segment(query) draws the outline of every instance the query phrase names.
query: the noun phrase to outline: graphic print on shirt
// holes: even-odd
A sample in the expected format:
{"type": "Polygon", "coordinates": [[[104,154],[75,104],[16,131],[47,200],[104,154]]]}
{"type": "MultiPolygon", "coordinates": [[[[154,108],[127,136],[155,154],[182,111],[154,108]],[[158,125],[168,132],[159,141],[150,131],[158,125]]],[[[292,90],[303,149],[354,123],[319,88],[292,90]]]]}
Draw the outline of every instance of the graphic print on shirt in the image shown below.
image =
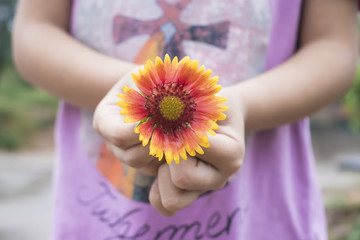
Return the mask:
{"type": "MultiPolygon", "coordinates": [[[[212,69],[214,75],[220,76],[220,84],[227,86],[249,78],[261,72],[265,61],[265,53],[270,30],[270,24],[269,6],[267,0],[226,0],[222,1],[214,0],[98,0],[82,1],[78,0],[76,14],[77,19],[72,27],[76,37],[79,41],[92,48],[107,55],[140,64],[145,63],[147,59],[154,60],[155,56],[163,57],[167,53],[180,58],[187,55],[212,69]]],[[[92,115],[83,111],[81,123],[81,141],[90,160],[96,164],[97,168],[115,188],[129,198],[148,203],[148,193],[154,178],[139,173],[133,169],[121,164],[119,160],[106,148],[101,137],[92,130],[92,115]]]]}
{"type": "MultiPolygon", "coordinates": [[[[139,64],[145,63],[149,59],[155,59],[156,55],[163,57],[167,52],[172,57],[176,56],[180,59],[185,56],[184,50],[182,46],[182,40],[188,40],[202,42],[224,49],[226,48],[229,29],[229,21],[224,21],[210,25],[200,26],[193,26],[182,23],[179,18],[179,14],[192,0],[185,0],[173,5],[167,3],[163,0],[157,0],[157,4],[163,9],[164,15],[158,19],[151,21],[143,21],[119,15],[115,16],[113,22],[113,40],[115,44],[119,44],[135,36],[146,34],[150,35],[149,39],[141,49],[135,59],[135,62],[139,64]]],[[[130,167],[124,165],[103,145],[97,164],[98,169],[116,188],[126,196],[134,200],[144,202],[149,202],[148,198],[151,185],[155,178],[141,173],[130,167]]]]}
{"type": "Polygon", "coordinates": [[[143,46],[135,60],[135,62],[141,64],[148,59],[152,59],[157,56],[163,57],[167,52],[171,58],[176,56],[180,59],[185,56],[184,50],[182,42],[186,40],[201,42],[225,49],[227,45],[230,21],[222,21],[217,23],[206,25],[189,25],[182,22],[179,17],[181,11],[187,7],[191,0],[185,0],[173,5],[168,3],[164,0],[157,0],[158,5],[160,6],[164,13],[162,17],[158,19],[150,21],[144,21],[131,18],[120,15],[115,16],[113,24],[113,37],[114,43],[118,44],[132,37],[139,35],[150,35],[150,39],[143,46]]]}

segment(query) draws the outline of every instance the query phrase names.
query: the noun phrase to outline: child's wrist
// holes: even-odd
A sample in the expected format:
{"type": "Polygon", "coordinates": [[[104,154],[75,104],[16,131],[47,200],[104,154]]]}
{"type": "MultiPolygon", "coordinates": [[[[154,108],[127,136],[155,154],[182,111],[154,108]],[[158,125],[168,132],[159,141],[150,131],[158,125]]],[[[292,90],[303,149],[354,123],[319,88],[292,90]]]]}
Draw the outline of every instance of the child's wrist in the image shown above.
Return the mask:
{"type": "Polygon", "coordinates": [[[228,88],[229,92],[228,95],[229,95],[228,99],[232,99],[234,105],[236,109],[236,111],[240,111],[245,125],[248,113],[248,103],[247,99],[248,99],[245,93],[242,88],[243,88],[242,84],[237,84],[228,88]]]}
{"type": "Polygon", "coordinates": [[[251,119],[254,114],[256,110],[251,102],[255,94],[253,88],[254,90],[254,87],[252,83],[248,81],[237,84],[231,87],[231,95],[233,95],[234,99],[235,99],[238,111],[240,111],[244,122],[244,128],[246,132],[251,131],[253,130],[251,122],[252,121],[251,119]]]}

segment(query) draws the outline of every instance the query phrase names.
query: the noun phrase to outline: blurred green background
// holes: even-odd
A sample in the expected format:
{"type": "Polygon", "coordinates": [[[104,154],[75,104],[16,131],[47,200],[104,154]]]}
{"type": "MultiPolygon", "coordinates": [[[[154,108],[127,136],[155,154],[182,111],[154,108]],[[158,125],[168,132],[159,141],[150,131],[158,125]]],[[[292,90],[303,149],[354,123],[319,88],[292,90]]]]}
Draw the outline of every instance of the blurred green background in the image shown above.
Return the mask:
{"type": "MultiPolygon", "coordinates": [[[[27,148],[31,148],[36,135],[42,132],[50,131],[53,127],[58,103],[56,99],[45,92],[25,82],[17,72],[13,64],[11,54],[11,33],[14,10],[16,6],[16,1],[10,0],[1,0],[0,7],[0,151],[17,151],[27,148]]],[[[326,111],[327,113],[313,117],[311,122],[313,133],[321,135],[325,131],[337,131],[350,135],[357,135],[360,131],[360,66],[355,77],[354,85],[345,97],[334,104],[326,111]]],[[[345,201],[340,201],[335,204],[327,204],[327,215],[329,227],[330,240],[360,240],[360,208],[359,204],[349,204],[345,201]]]]}
{"type": "Polygon", "coordinates": [[[39,131],[45,130],[52,127],[54,122],[57,105],[57,100],[53,97],[43,91],[36,88],[25,82],[17,72],[12,62],[11,49],[11,31],[14,12],[16,1],[8,0],[2,0],[0,7],[0,149],[12,150],[16,150],[26,146],[31,145],[31,137],[39,131]]]}

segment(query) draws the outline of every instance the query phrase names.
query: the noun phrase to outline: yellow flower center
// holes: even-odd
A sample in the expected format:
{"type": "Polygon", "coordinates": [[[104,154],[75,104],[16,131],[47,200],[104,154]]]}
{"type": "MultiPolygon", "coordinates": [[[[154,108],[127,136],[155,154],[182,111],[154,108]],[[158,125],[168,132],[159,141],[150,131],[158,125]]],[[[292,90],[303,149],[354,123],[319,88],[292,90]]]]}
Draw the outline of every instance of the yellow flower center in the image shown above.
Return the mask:
{"type": "Polygon", "coordinates": [[[161,115],[166,119],[172,121],[176,120],[180,117],[183,112],[184,108],[184,104],[181,99],[175,96],[166,96],[168,97],[164,97],[159,104],[159,107],[161,115]]]}

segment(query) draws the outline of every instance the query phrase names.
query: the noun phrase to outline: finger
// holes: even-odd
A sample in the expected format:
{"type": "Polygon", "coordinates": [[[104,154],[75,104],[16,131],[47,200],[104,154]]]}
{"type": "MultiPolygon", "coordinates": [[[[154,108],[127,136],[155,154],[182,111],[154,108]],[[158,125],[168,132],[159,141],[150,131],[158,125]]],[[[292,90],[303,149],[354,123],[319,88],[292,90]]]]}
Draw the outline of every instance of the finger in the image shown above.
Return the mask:
{"type": "Polygon", "coordinates": [[[216,131],[216,136],[209,136],[209,141],[210,147],[204,150],[204,154],[197,156],[201,159],[212,165],[224,173],[230,175],[237,171],[241,167],[244,154],[245,145],[244,138],[244,126],[242,106],[239,102],[228,96],[235,95],[237,94],[233,88],[225,88],[217,94],[224,97],[228,100],[225,104],[231,107],[226,111],[227,119],[217,122],[219,127],[216,131]]]}
{"type": "Polygon", "coordinates": [[[107,142],[107,148],[120,160],[131,167],[136,168],[142,168],[150,164],[155,159],[153,156],[149,155],[149,147],[144,147],[140,144],[135,145],[125,150],[120,148],[116,146],[111,143],[107,142]]]}
{"type": "Polygon", "coordinates": [[[243,139],[237,138],[230,127],[224,126],[220,126],[215,136],[209,136],[209,141],[210,147],[205,149],[203,155],[198,155],[199,158],[204,161],[213,166],[221,172],[225,174],[230,175],[236,172],[240,168],[242,164],[245,151],[245,144],[243,139]]]}
{"type": "Polygon", "coordinates": [[[150,191],[149,196],[149,200],[152,206],[159,212],[163,215],[169,217],[174,215],[176,213],[171,211],[170,211],[163,207],[161,200],[160,192],[159,189],[158,180],[156,179],[152,185],[150,191]]]}
{"type": "Polygon", "coordinates": [[[134,132],[135,126],[136,128],[136,123],[124,123],[124,117],[120,113],[121,109],[116,105],[115,101],[114,104],[106,104],[100,103],[95,111],[93,125],[94,129],[98,131],[106,140],[117,146],[121,148],[126,149],[132,146],[140,143],[139,139],[139,135],[134,132]]]}
{"type": "Polygon", "coordinates": [[[121,80],[123,81],[118,81],[110,90],[98,105],[95,111],[94,116],[93,127],[102,135],[109,141],[118,146],[125,149],[139,143],[138,136],[134,131],[136,124],[124,123],[125,116],[120,115],[121,108],[116,103],[121,100],[117,96],[117,94],[121,93],[123,86],[127,86],[132,88],[136,88],[133,82],[130,74],[121,80]]]}
{"type": "Polygon", "coordinates": [[[158,171],[159,167],[165,162],[161,162],[156,159],[155,159],[152,161],[147,165],[143,167],[136,169],[140,172],[151,176],[157,176],[158,171]]]}
{"type": "Polygon", "coordinates": [[[181,189],[188,190],[196,190],[201,191],[216,190],[221,188],[225,185],[227,178],[222,175],[220,171],[213,166],[203,161],[193,157],[188,156],[187,160],[182,161],[178,164],[170,164],[169,167],[172,183],[177,187],[181,189]]]}
{"type": "Polygon", "coordinates": [[[162,206],[167,210],[171,212],[176,212],[180,210],[185,208],[193,203],[200,195],[203,191],[195,191],[183,190],[175,186],[172,182],[170,172],[169,165],[164,164],[160,166],[158,173],[158,182],[161,199],[162,206]]]}

